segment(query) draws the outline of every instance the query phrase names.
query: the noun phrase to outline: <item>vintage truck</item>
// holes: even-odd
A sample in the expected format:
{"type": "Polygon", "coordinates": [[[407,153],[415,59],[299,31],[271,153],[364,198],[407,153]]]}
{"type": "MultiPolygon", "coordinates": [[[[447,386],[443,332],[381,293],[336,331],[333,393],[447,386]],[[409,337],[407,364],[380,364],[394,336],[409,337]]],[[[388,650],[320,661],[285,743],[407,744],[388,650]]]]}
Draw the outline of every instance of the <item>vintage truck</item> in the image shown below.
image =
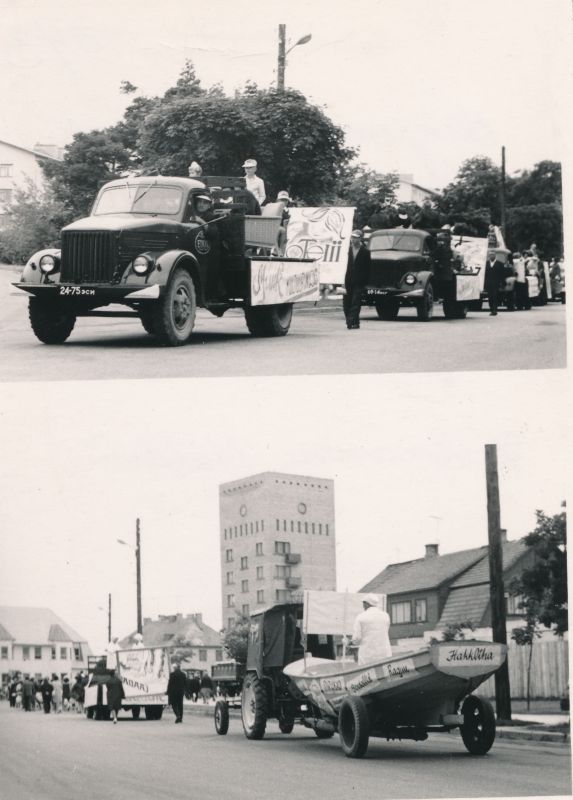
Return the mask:
{"type": "Polygon", "coordinates": [[[213,177],[200,180],[177,177],[127,177],[106,183],[97,194],[90,215],[63,228],[60,249],[42,249],[29,259],[15,288],[29,297],[29,319],[36,338],[47,344],[62,344],[70,335],[79,316],[131,316],[139,319],[145,330],[163,344],[174,346],[186,344],[193,330],[198,306],[220,318],[229,308],[243,308],[248,329],[256,337],[284,336],[290,328],[294,302],[319,300],[319,270],[312,260],[267,256],[278,240],[281,218],[249,214],[249,196],[242,178],[213,177]]]}
{"type": "MultiPolygon", "coordinates": [[[[131,711],[133,719],[139,719],[141,708],[144,709],[145,718],[149,720],[161,720],[164,707],[167,703],[167,687],[170,671],[170,648],[152,647],[145,648],[118,650],[115,654],[115,670],[122,682],[125,696],[122,702],[123,711],[131,711]]],[[[110,713],[107,704],[107,684],[114,671],[108,663],[106,656],[97,656],[89,658],[88,667],[89,680],[85,690],[84,710],[88,719],[109,719],[110,713]]]]}

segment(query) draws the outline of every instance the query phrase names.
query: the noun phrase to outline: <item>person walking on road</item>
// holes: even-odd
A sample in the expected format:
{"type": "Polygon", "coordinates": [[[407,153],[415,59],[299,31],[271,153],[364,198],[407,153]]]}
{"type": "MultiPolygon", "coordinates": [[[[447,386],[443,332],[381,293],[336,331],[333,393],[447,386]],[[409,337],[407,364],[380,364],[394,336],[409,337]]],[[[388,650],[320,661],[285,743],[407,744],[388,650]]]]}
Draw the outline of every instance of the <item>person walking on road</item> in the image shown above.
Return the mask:
{"type": "Polygon", "coordinates": [[[85,696],[85,689],[82,675],[81,673],[76,676],[75,681],[71,689],[71,697],[75,702],[76,713],[83,713],[83,707],[85,696]]]}
{"type": "Polygon", "coordinates": [[[504,265],[501,261],[497,259],[495,250],[489,250],[485,268],[484,289],[488,296],[488,302],[490,310],[490,315],[497,316],[499,290],[500,286],[504,279],[505,274],[504,265]]]}
{"type": "Polygon", "coordinates": [[[175,662],[168,681],[167,692],[168,701],[172,708],[175,715],[175,723],[182,723],[183,713],[183,701],[187,683],[187,679],[185,673],[181,670],[179,662],[175,662]]]}
{"type": "Polygon", "coordinates": [[[25,674],[22,684],[22,704],[25,711],[32,711],[35,700],[34,697],[35,691],[34,693],[35,686],[29,675],[25,674]]]}
{"type": "Polygon", "coordinates": [[[346,294],[343,300],[343,308],[346,319],[347,329],[358,329],[360,325],[359,319],[364,289],[369,277],[370,263],[370,253],[364,244],[362,231],[357,229],[352,232],[348,256],[347,268],[345,276],[345,284],[346,294]]]}
{"type": "Polygon", "coordinates": [[[48,677],[46,676],[43,680],[41,684],[40,690],[42,695],[42,698],[44,713],[49,714],[51,710],[52,702],[53,686],[48,677]]]}
{"type": "Polygon", "coordinates": [[[113,723],[116,724],[118,717],[118,712],[122,707],[122,700],[125,696],[122,682],[115,671],[114,671],[110,677],[107,686],[107,703],[113,723]]]}
{"type": "Polygon", "coordinates": [[[359,645],[358,658],[358,664],[374,663],[392,655],[391,646],[389,636],[390,616],[379,608],[379,597],[374,594],[367,594],[363,601],[363,611],[356,617],[353,630],[352,643],[359,645]]]}
{"type": "Polygon", "coordinates": [[[62,713],[63,693],[62,685],[57,675],[53,673],[52,678],[53,691],[52,696],[52,702],[54,709],[55,713],[62,713]]]}
{"type": "Polygon", "coordinates": [[[213,683],[211,678],[205,670],[202,674],[200,681],[200,693],[204,704],[208,703],[212,696],[213,692],[213,683]]]}

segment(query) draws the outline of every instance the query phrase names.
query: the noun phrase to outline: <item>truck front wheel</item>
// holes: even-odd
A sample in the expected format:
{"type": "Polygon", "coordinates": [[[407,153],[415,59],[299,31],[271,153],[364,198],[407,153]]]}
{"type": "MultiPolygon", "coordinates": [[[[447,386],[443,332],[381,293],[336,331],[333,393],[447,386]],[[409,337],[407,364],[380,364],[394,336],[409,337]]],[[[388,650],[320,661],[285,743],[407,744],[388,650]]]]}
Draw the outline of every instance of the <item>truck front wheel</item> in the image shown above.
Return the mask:
{"type": "Polygon", "coordinates": [[[422,297],[418,302],[417,307],[417,316],[420,321],[428,321],[432,318],[433,312],[434,299],[433,288],[431,282],[428,282],[422,297]]]}
{"type": "Polygon", "coordinates": [[[241,701],[241,707],[242,723],[246,737],[253,740],[262,739],[265,733],[267,717],[267,701],[266,690],[264,685],[255,674],[246,676],[243,686],[241,701]]]}
{"type": "Polygon", "coordinates": [[[76,319],[75,315],[65,312],[58,303],[50,302],[33,297],[29,301],[29,318],[32,329],[37,338],[45,344],[61,344],[67,340],[75,325],[76,319]]]}
{"type": "Polygon", "coordinates": [[[175,268],[163,296],[155,305],[153,320],[153,331],[164,344],[178,346],[185,344],[190,337],[194,326],[196,310],[196,296],[195,287],[190,274],[184,268],[175,268]]]}
{"type": "Polygon", "coordinates": [[[293,307],[292,303],[264,306],[249,306],[244,309],[246,323],[250,333],[256,337],[273,337],[284,336],[288,333],[292,319],[293,307]]]}

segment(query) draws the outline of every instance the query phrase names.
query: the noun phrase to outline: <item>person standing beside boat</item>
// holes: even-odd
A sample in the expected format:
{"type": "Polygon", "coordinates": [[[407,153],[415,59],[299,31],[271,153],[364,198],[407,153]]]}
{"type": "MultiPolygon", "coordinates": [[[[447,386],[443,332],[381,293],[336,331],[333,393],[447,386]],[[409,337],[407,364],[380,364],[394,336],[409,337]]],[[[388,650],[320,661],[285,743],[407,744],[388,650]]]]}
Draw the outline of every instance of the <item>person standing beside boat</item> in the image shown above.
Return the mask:
{"type": "Polygon", "coordinates": [[[392,656],[391,646],[389,636],[390,618],[388,614],[379,607],[379,597],[374,594],[367,594],[363,601],[363,610],[355,619],[352,639],[352,643],[359,646],[358,655],[358,664],[373,663],[392,656]]]}

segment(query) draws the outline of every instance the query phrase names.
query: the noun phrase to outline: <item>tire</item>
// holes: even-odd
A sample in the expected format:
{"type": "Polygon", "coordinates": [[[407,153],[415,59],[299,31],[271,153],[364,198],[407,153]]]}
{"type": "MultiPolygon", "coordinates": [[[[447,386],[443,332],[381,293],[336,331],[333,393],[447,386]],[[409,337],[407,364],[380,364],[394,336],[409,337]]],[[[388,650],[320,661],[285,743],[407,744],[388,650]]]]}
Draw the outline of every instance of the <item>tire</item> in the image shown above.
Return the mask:
{"type": "Polygon", "coordinates": [[[275,337],[284,336],[288,333],[292,319],[293,307],[292,303],[285,303],[287,304],[263,306],[249,306],[244,309],[246,323],[249,331],[254,337],[275,337]]]}
{"type": "Polygon", "coordinates": [[[443,311],[445,319],[465,319],[467,315],[468,307],[466,303],[453,300],[449,300],[443,299],[443,311]]]}
{"type": "Polygon", "coordinates": [[[416,307],[418,320],[426,322],[432,318],[434,301],[433,288],[431,282],[428,282],[425,289],[424,294],[420,301],[418,302],[416,307]]]}
{"type": "Polygon", "coordinates": [[[462,739],[468,752],[473,755],[485,755],[491,748],[495,740],[496,728],[495,716],[492,705],[487,700],[470,694],[465,700],[461,710],[464,717],[464,721],[460,728],[462,739]]]}
{"type": "Polygon", "coordinates": [[[267,697],[264,685],[255,674],[250,674],[245,677],[242,690],[241,701],[241,710],[242,722],[245,735],[248,739],[257,740],[262,739],[265,733],[267,717],[267,697]]]}
{"type": "Polygon", "coordinates": [[[93,719],[94,717],[94,707],[91,706],[85,709],[86,717],[88,719],[93,719]]]}
{"type": "Polygon", "coordinates": [[[163,712],[163,707],[158,705],[152,705],[150,706],[144,706],[145,719],[150,720],[161,720],[163,712]]]}
{"type": "Polygon", "coordinates": [[[294,727],[294,719],[290,718],[286,719],[279,720],[279,728],[281,732],[286,735],[291,733],[294,727]]]}
{"type": "Polygon", "coordinates": [[[29,299],[29,318],[32,329],[37,338],[45,344],[61,344],[66,341],[75,326],[76,316],[65,312],[58,303],[44,301],[34,297],[29,299]]]}
{"type": "Polygon", "coordinates": [[[481,311],[483,308],[483,300],[472,300],[474,301],[469,301],[468,305],[468,309],[471,311],[481,311]]]}
{"type": "Polygon", "coordinates": [[[153,309],[140,309],[139,313],[139,317],[143,327],[146,332],[151,335],[155,335],[156,330],[155,325],[153,309]]]}
{"type": "Polygon", "coordinates": [[[132,717],[134,720],[138,720],[140,717],[141,707],[139,706],[133,706],[131,709],[132,717]]]}
{"type": "Polygon", "coordinates": [[[190,337],[194,326],[196,311],[196,296],[195,287],[190,274],[184,268],[176,268],[171,276],[163,297],[154,304],[153,315],[153,324],[154,332],[164,344],[172,346],[180,346],[186,344],[190,337]]]}
{"type": "Polygon", "coordinates": [[[369,715],[364,701],[360,697],[350,696],[344,699],[339,712],[338,728],[343,751],[348,758],[360,758],[365,755],[368,747],[370,727],[369,715]]]}
{"type": "Polygon", "coordinates": [[[227,703],[224,701],[218,700],[215,706],[214,717],[215,728],[218,735],[226,735],[229,727],[229,711],[227,703]]]}
{"type": "Polygon", "coordinates": [[[384,320],[395,320],[399,314],[400,302],[398,298],[391,297],[389,298],[383,298],[375,300],[375,306],[379,319],[384,320]]]}

